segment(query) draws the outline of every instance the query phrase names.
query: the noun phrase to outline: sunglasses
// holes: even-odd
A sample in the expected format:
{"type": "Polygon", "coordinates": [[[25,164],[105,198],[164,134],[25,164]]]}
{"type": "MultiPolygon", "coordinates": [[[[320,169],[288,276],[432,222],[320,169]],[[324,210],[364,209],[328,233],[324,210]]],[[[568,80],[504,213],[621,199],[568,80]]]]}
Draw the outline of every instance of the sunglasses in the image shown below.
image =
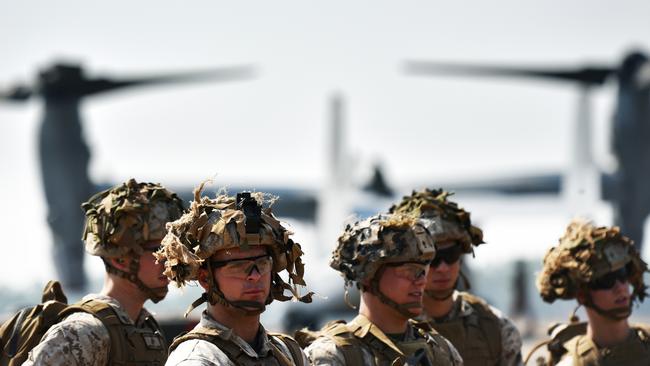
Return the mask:
{"type": "Polygon", "coordinates": [[[463,253],[462,254],[462,249],[460,245],[456,244],[448,248],[438,250],[435,255],[434,259],[431,263],[431,266],[438,267],[443,261],[449,265],[453,264],[458,261],[460,257],[463,253]]]}
{"type": "Polygon", "coordinates": [[[622,283],[626,283],[629,277],[627,269],[624,267],[616,271],[610,272],[594,280],[589,283],[588,287],[593,290],[606,290],[610,289],[614,287],[617,281],[622,283]]]}
{"type": "Polygon", "coordinates": [[[413,282],[423,278],[427,276],[428,265],[426,264],[411,262],[405,263],[392,263],[387,265],[394,268],[394,272],[397,277],[408,280],[413,282]]]}
{"type": "Polygon", "coordinates": [[[220,268],[223,275],[230,277],[241,279],[246,279],[255,269],[262,276],[271,272],[273,265],[273,260],[271,256],[267,254],[247,258],[219,261],[211,261],[210,264],[215,268],[220,268]]]}

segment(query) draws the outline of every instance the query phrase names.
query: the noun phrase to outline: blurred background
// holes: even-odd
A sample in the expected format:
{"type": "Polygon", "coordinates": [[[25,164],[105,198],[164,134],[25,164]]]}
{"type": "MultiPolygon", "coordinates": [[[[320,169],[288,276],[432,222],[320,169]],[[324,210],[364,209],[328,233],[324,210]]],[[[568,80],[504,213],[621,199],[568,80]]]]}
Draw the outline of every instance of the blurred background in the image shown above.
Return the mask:
{"type": "MultiPolygon", "coordinates": [[[[650,128],[650,69],[643,53],[650,44],[650,3],[638,0],[619,3],[583,0],[570,2],[502,0],[471,4],[384,1],[250,2],[200,1],[177,3],[113,1],[102,5],[70,0],[55,2],[28,1],[0,3],[0,140],[2,264],[0,268],[0,313],[8,314],[37,301],[47,279],[62,278],[72,299],[101,288],[103,269],[100,259],[82,255],[66,237],[78,238],[74,208],[95,191],[131,178],[161,183],[185,195],[206,177],[215,180],[207,194],[224,187],[234,194],[239,189],[272,191],[280,196],[276,212],[291,225],[306,254],[307,287],[320,295],[311,305],[273,303],[262,319],[268,329],[287,330],[349,315],[342,301],[343,281],[326,263],[345,221],[383,211],[413,189],[441,187],[456,191],[455,200],[472,213],[473,221],[484,230],[486,243],[466,262],[474,290],[506,313],[515,316],[531,339],[542,334],[550,321],[567,321],[573,303],[545,304],[537,296],[533,281],[547,247],[555,244],[570,219],[580,214],[606,226],[618,222],[640,239],[650,203],[645,186],[650,157],[646,147],[650,128]],[[490,69],[457,69],[458,64],[494,67],[490,69]]],[[[164,318],[176,319],[201,292],[192,287],[173,291],[166,301],[148,306],[164,318]]],[[[647,304],[634,312],[633,322],[650,318],[647,304]]],[[[650,253],[647,244],[641,251],[647,262],[650,253]]]]}

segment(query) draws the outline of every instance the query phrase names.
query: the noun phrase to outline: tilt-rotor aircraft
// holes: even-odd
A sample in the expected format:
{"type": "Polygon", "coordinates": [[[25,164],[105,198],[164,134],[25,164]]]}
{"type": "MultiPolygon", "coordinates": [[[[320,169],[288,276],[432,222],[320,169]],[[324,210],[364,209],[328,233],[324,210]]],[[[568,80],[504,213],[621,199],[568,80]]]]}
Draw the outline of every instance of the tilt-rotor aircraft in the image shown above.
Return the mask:
{"type": "Polygon", "coordinates": [[[540,176],[515,177],[487,183],[453,185],[458,190],[468,189],[513,194],[538,193],[562,193],[577,206],[576,212],[589,208],[590,200],[602,198],[611,202],[615,213],[615,222],[625,234],[633,239],[639,251],[644,239],[643,223],[650,212],[650,129],[650,63],[646,54],[635,51],[626,55],[618,66],[597,64],[578,67],[531,67],[492,65],[478,65],[462,63],[446,63],[423,61],[407,61],[406,72],[411,75],[422,76],[488,78],[517,78],[562,83],[570,83],[576,85],[580,94],[578,102],[578,119],[575,126],[571,163],[565,172],[540,176]],[[590,114],[590,94],[593,89],[602,86],[611,78],[617,82],[617,98],[612,124],[612,151],[618,162],[618,170],[613,174],[602,174],[593,160],[590,114]]]}
{"type": "Polygon", "coordinates": [[[83,265],[84,254],[81,239],[84,219],[80,204],[97,191],[111,185],[92,182],[88,174],[91,152],[84,138],[80,110],[81,103],[89,97],[134,87],[151,86],[197,82],[228,81],[251,78],[254,69],[247,66],[232,67],[190,72],[123,78],[88,77],[80,65],[67,63],[56,63],[41,71],[33,84],[16,85],[0,92],[0,101],[9,102],[23,102],[40,96],[44,105],[38,133],[38,151],[42,183],[47,204],[47,220],[50,227],[54,243],[53,256],[59,279],[68,290],[83,291],[87,283],[83,265]]]}

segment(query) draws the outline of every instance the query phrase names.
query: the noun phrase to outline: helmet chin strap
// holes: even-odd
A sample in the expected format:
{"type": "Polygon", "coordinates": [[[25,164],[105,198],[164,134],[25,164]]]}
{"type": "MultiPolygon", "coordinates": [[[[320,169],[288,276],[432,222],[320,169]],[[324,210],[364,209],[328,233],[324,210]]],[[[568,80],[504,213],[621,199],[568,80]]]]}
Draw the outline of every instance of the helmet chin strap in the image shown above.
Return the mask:
{"type": "Polygon", "coordinates": [[[416,317],[419,314],[415,314],[408,309],[419,308],[423,306],[421,302],[412,302],[400,304],[391,299],[380,291],[379,286],[379,279],[384,270],[384,266],[381,269],[377,271],[374,277],[371,281],[371,285],[368,291],[378,297],[381,301],[389,306],[406,318],[409,319],[416,317]]]}
{"type": "Polygon", "coordinates": [[[616,321],[621,320],[627,319],[632,313],[633,301],[631,298],[627,307],[621,307],[605,310],[597,306],[593,301],[590,294],[588,295],[586,300],[584,306],[592,309],[601,315],[605,317],[616,321]]]}
{"type": "Polygon", "coordinates": [[[168,286],[158,287],[149,287],[138,277],[138,273],[140,265],[138,257],[132,257],[130,261],[129,270],[125,271],[118,269],[107,262],[106,268],[107,272],[118,276],[124,278],[133,283],[145,294],[148,299],[155,303],[157,303],[166,297],[168,290],[168,286]]]}

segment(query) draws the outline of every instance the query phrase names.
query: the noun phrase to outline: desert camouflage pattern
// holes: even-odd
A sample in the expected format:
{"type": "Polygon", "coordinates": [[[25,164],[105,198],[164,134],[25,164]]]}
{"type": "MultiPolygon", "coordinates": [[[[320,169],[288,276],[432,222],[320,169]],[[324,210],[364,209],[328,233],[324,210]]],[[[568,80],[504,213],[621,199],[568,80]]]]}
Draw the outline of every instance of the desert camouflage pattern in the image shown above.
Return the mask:
{"type": "MultiPolygon", "coordinates": [[[[523,365],[521,352],[522,344],[522,339],[520,334],[514,323],[499,310],[489,305],[487,307],[498,320],[498,334],[484,334],[487,338],[500,340],[499,355],[494,361],[493,365],[508,366],[516,366],[523,365]]],[[[479,314],[479,309],[474,305],[465,299],[466,293],[455,291],[452,296],[454,303],[449,314],[441,319],[436,319],[423,315],[418,318],[418,321],[428,322],[444,336],[446,335],[439,326],[441,324],[459,321],[465,326],[469,325],[473,326],[482,324],[479,314]]],[[[464,360],[466,366],[472,366],[475,364],[470,361],[471,357],[464,356],[465,345],[456,344],[457,348],[464,360]]],[[[489,348],[487,342],[489,339],[480,338],[482,339],[473,339],[475,347],[483,349],[489,348]]],[[[485,364],[485,360],[475,360],[481,365],[485,364]]],[[[490,328],[483,328],[482,331],[485,332],[490,328]]],[[[486,354],[491,353],[487,349],[486,354]]]]}
{"type": "MultiPolygon", "coordinates": [[[[375,353],[369,343],[370,339],[382,341],[384,347],[389,347],[402,354],[400,343],[395,343],[377,327],[361,314],[348,324],[354,326],[356,321],[362,324],[359,342],[360,340],[358,351],[362,353],[363,366],[383,366],[394,365],[393,360],[385,359],[375,353]],[[372,334],[374,338],[363,336],[364,332],[372,334]]],[[[305,350],[312,365],[347,366],[344,353],[334,337],[323,335],[314,340],[305,350]]],[[[428,361],[433,365],[450,366],[464,365],[462,359],[453,345],[443,337],[437,334],[429,334],[427,344],[432,356],[428,361]]],[[[402,342],[408,343],[422,339],[422,333],[409,322],[402,342]]]]}
{"type": "Polygon", "coordinates": [[[427,222],[409,215],[397,214],[395,215],[376,215],[364,220],[348,225],[338,240],[338,245],[332,255],[330,266],[342,274],[347,284],[373,278],[380,267],[385,264],[413,261],[419,261],[426,262],[432,260],[435,255],[435,246],[431,236],[426,228],[427,222]]]}
{"type": "Polygon", "coordinates": [[[147,241],[160,240],[166,235],[166,223],[178,219],[183,212],[183,205],[181,199],[176,195],[159,184],[149,183],[138,183],[133,178],[121,185],[98,193],[81,205],[86,215],[86,222],[82,238],[85,242],[86,251],[92,255],[108,258],[115,258],[124,256],[128,254],[139,255],[143,252],[141,245],[147,241]]]}
{"type": "Polygon", "coordinates": [[[621,234],[618,227],[597,227],[587,221],[576,219],[571,222],[556,246],[551,248],[544,257],[543,268],[537,280],[537,287],[544,301],[551,303],[558,299],[574,299],[579,289],[594,280],[610,272],[628,266],[630,283],[633,287],[633,299],[643,300],[646,295],[647,286],[644,284],[643,275],[648,269],[647,265],[641,258],[630,239],[621,234]]]}
{"type": "MultiPolygon", "coordinates": [[[[176,221],[168,225],[168,232],[162,241],[162,248],[154,254],[157,259],[165,263],[165,275],[179,287],[197,279],[199,269],[205,261],[218,251],[233,248],[247,249],[253,245],[262,245],[268,247],[273,260],[272,286],[270,299],[285,301],[293,299],[304,302],[311,302],[312,292],[300,297],[299,286],[306,286],[304,279],[304,265],[301,258],[303,254],[300,245],[289,238],[293,233],[273,215],[271,207],[276,198],[268,194],[257,192],[250,193],[261,208],[259,232],[248,234],[246,226],[246,216],[243,210],[238,207],[235,196],[219,195],[214,199],[200,196],[206,181],[194,190],[194,200],[191,204],[189,211],[176,221]],[[289,283],[285,282],[277,273],[287,271],[289,283]],[[289,290],[293,296],[284,295],[284,290],[289,290]]],[[[216,298],[209,300],[213,303],[220,300],[216,298]]]]}
{"type": "MultiPolygon", "coordinates": [[[[27,359],[22,365],[29,366],[36,365],[55,366],[74,365],[85,366],[108,365],[111,342],[109,331],[98,318],[89,313],[79,312],[70,315],[50,328],[43,337],[40,343],[30,351],[27,359]]],[[[126,312],[116,300],[110,297],[96,294],[91,294],[84,297],[83,301],[92,299],[108,303],[119,312],[128,318],[126,312]]],[[[146,318],[152,315],[143,308],[136,322],[136,326],[144,324],[146,318]]]]}
{"type": "MultiPolygon", "coordinates": [[[[262,340],[262,345],[259,353],[254,350],[251,345],[238,336],[225,326],[213,319],[207,312],[203,312],[200,322],[195,328],[210,328],[218,330],[223,334],[223,338],[238,346],[242,352],[254,359],[259,360],[253,365],[262,366],[275,366],[280,365],[276,359],[271,356],[271,343],[281,351],[289,360],[293,360],[291,353],[287,346],[278,338],[268,334],[260,324],[260,329],[262,340]]],[[[239,366],[227,357],[225,353],[214,344],[206,340],[192,339],[180,343],[169,355],[166,365],[201,366],[239,366]]],[[[301,353],[303,365],[309,365],[308,361],[305,355],[301,353]]]]}
{"type": "Polygon", "coordinates": [[[473,247],[484,243],[482,231],[478,227],[471,225],[470,213],[461,208],[454,202],[447,200],[453,193],[447,192],[441,189],[426,189],[419,191],[413,191],[410,196],[404,196],[401,202],[392,206],[389,211],[392,213],[405,213],[412,214],[418,217],[429,219],[427,228],[432,235],[435,243],[452,242],[456,242],[460,244],[464,253],[473,253],[473,247]]]}

